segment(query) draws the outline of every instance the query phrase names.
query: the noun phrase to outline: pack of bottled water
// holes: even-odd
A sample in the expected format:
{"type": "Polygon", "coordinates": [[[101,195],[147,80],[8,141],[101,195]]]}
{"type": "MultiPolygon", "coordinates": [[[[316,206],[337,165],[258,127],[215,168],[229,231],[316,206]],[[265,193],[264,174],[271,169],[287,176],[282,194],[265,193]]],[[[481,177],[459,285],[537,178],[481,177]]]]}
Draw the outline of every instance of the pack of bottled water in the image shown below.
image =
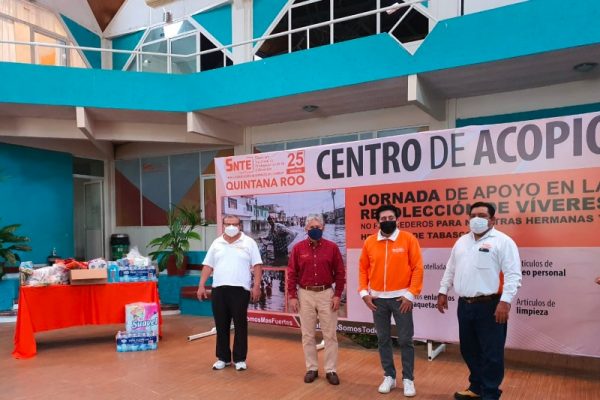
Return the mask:
{"type": "Polygon", "coordinates": [[[141,265],[131,264],[127,258],[116,260],[115,264],[109,264],[109,268],[108,272],[109,278],[114,274],[115,278],[115,282],[138,282],[157,281],[157,273],[156,266],[151,264],[141,265]]]}
{"type": "Polygon", "coordinates": [[[116,335],[116,346],[117,352],[133,352],[140,351],[157,350],[158,338],[154,332],[147,330],[149,331],[137,331],[133,332],[123,331],[118,331],[116,335]]]}

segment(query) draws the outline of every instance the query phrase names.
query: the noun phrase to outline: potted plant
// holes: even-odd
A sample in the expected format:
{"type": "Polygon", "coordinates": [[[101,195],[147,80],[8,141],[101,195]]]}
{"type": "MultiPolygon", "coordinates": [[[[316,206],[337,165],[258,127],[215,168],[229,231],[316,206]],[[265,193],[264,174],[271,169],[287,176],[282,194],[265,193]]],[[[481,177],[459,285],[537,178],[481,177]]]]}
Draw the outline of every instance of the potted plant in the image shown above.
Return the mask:
{"type": "Polygon", "coordinates": [[[28,237],[16,235],[15,231],[22,225],[18,224],[13,224],[0,228],[0,280],[4,274],[4,264],[15,266],[21,259],[17,251],[31,251],[31,247],[25,243],[31,241],[28,237]]]}
{"type": "Polygon", "coordinates": [[[187,265],[187,258],[186,254],[189,250],[191,240],[201,240],[200,235],[193,230],[202,223],[197,207],[179,207],[175,206],[167,214],[169,231],[164,235],[154,239],[147,246],[156,249],[149,253],[153,260],[158,260],[159,271],[163,271],[166,267],[169,275],[184,275],[187,265]]]}

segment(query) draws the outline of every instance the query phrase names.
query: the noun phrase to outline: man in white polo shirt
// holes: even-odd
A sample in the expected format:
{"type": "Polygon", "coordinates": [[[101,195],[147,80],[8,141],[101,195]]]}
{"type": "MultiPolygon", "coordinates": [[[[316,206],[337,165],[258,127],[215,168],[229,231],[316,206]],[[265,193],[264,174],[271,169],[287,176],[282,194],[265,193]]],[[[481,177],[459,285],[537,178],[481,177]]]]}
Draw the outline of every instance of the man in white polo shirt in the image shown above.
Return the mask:
{"type": "Polygon", "coordinates": [[[251,298],[254,303],[260,296],[260,286],[262,270],[262,262],[259,250],[255,241],[240,231],[240,219],[236,216],[228,215],[223,218],[224,234],[216,238],[211,245],[203,262],[203,267],[197,295],[198,299],[202,301],[208,297],[205,287],[208,278],[213,272],[212,292],[211,296],[213,313],[217,332],[216,351],[217,360],[213,366],[213,370],[220,370],[230,365],[233,360],[237,371],[247,370],[246,359],[248,346],[247,341],[247,309],[251,298]],[[230,346],[230,326],[233,319],[235,330],[233,348],[233,355],[230,346]],[[254,276],[254,284],[251,289],[252,272],[254,276]]]}

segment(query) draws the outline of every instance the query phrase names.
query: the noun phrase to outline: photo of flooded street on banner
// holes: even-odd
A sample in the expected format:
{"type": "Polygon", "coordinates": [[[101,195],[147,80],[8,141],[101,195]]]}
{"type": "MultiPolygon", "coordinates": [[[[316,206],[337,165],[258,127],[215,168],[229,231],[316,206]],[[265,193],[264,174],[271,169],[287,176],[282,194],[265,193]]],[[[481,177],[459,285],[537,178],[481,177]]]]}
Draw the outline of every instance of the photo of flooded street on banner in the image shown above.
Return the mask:
{"type": "MultiPolygon", "coordinates": [[[[263,262],[263,274],[261,284],[261,295],[258,302],[249,306],[249,311],[257,310],[281,313],[287,313],[286,271],[291,250],[295,244],[307,238],[305,224],[307,215],[317,213],[322,215],[325,223],[323,237],[337,244],[346,266],[345,190],[322,190],[311,192],[245,196],[223,196],[223,215],[235,215],[241,218],[243,232],[257,242],[263,262]]],[[[340,318],[346,316],[346,293],[343,293],[339,314],[340,318]]]]}

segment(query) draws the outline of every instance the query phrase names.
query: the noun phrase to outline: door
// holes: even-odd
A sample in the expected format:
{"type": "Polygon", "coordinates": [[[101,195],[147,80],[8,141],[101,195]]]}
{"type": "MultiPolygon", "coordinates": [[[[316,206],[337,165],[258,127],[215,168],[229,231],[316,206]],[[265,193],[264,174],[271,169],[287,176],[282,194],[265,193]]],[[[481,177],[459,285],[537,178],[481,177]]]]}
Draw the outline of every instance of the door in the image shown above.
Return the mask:
{"type": "Polygon", "coordinates": [[[103,181],[91,181],[84,183],[84,218],[85,244],[84,253],[86,261],[104,256],[104,235],[103,222],[104,218],[103,201],[103,181]]]}

